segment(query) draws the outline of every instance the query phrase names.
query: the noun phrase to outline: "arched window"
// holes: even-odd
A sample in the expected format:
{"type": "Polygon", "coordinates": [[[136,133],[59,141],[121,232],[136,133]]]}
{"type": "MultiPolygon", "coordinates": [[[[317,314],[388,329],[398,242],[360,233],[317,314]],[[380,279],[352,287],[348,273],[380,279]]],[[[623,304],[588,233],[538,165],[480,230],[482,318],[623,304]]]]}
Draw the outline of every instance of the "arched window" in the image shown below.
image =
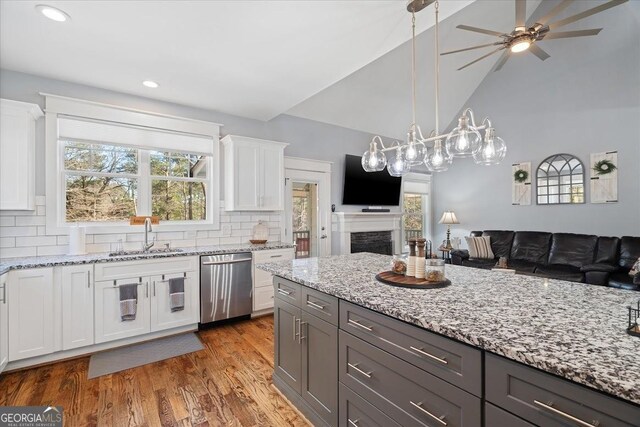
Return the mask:
{"type": "Polygon", "coordinates": [[[575,156],[568,154],[556,154],[545,159],[539,166],[537,170],[537,204],[541,205],[554,204],[567,204],[584,203],[584,168],[582,162],[575,156]]]}

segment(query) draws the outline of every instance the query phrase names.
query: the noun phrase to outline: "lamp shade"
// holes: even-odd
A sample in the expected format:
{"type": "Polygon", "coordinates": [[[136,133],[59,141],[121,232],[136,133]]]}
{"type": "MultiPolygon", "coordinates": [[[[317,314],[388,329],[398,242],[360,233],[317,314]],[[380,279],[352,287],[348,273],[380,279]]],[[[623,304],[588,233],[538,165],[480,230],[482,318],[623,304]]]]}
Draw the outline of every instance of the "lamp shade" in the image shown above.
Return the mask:
{"type": "Polygon", "coordinates": [[[445,211],[439,221],[440,224],[459,224],[459,222],[454,212],[452,211],[445,211]]]}

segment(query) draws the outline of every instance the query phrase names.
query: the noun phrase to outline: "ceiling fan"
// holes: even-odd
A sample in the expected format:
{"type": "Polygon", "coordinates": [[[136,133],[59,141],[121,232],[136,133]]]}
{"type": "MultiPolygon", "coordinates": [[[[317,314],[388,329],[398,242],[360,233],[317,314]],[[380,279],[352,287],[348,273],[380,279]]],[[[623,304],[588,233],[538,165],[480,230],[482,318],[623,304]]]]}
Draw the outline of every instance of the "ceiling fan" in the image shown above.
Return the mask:
{"type": "Polygon", "coordinates": [[[549,21],[569,6],[575,0],[563,0],[559,3],[544,16],[532,23],[525,23],[526,9],[526,0],[515,0],[515,28],[510,34],[464,25],[458,25],[457,28],[469,31],[501,37],[501,41],[451,51],[440,54],[446,55],[492,46],[500,46],[494,50],[459,68],[461,70],[495,53],[504,50],[503,54],[494,66],[493,71],[499,71],[509,58],[512,53],[522,52],[527,50],[543,61],[551,57],[535,43],[544,40],[597,35],[603,28],[558,32],[556,29],[619,5],[629,0],[612,0],[598,6],[566,18],[549,23],[549,21]]]}

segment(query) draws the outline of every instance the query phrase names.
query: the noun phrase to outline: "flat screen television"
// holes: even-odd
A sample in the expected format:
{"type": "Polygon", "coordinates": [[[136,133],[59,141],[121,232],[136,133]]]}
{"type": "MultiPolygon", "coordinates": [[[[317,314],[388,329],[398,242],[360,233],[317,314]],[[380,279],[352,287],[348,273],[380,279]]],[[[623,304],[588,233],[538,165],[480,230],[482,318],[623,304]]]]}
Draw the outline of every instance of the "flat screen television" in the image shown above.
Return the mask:
{"type": "Polygon", "coordinates": [[[346,155],[343,194],[343,205],[391,206],[398,206],[401,192],[401,177],[391,177],[386,169],[378,172],[367,172],[362,168],[360,156],[346,155]]]}

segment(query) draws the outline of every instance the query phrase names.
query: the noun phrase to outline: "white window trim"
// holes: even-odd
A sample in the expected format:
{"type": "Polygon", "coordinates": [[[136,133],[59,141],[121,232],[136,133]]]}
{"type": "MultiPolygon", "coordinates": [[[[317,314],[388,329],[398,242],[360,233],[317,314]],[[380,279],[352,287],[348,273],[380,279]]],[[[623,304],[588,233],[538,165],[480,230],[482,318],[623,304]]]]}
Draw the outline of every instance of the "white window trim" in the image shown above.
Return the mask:
{"type": "MultiPolygon", "coordinates": [[[[221,124],[160,114],[117,106],[48,94],[40,94],[46,96],[45,129],[46,191],[46,234],[67,234],[70,227],[76,226],[65,222],[65,205],[64,176],[60,152],[61,146],[58,142],[58,114],[68,115],[156,128],[205,136],[212,139],[213,147],[208,173],[210,179],[207,197],[207,212],[211,215],[207,221],[174,221],[154,226],[154,231],[220,230],[220,162],[219,133],[221,124]]],[[[84,226],[88,234],[132,233],[143,232],[142,227],[132,226],[125,222],[109,223],[95,223],[87,222],[78,224],[84,226]]]]}

